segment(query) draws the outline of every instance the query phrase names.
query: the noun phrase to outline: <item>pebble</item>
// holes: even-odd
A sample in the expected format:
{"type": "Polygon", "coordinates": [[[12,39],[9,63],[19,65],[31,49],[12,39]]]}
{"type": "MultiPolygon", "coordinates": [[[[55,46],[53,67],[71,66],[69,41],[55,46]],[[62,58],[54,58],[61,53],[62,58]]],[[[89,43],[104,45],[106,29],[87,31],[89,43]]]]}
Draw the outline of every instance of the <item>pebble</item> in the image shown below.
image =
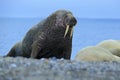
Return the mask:
{"type": "Polygon", "coordinates": [[[77,62],[78,61],[73,61],[62,59],[58,59],[54,58],[48,59],[43,58],[39,60],[37,59],[31,59],[19,57],[13,58],[7,58],[0,57],[0,80],[15,80],[19,79],[24,80],[33,79],[40,80],[38,79],[51,80],[80,80],[100,80],[120,80],[120,75],[119,77],[120,71],[120,63],[116,62],[85,62],[81,61],[77,62]]]}
{"type": "Polygon", "coordinates": [[[17,67],[17,65],[13,63],[12,65],[11,63],[9,67],[13,68],[17,67]]]}

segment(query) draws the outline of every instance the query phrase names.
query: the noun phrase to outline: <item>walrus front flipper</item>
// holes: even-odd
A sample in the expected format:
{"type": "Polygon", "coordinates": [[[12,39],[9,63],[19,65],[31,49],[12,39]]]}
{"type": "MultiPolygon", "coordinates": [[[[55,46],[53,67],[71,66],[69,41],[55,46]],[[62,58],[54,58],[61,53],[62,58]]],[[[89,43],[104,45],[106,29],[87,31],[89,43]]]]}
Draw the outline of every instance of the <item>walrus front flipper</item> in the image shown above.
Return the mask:
{"type": "Polygon", "coordinates": [[[33,58],[39,59],[39,57],[38,57],[40,49],[39,48],[36,48],[32,49],[32,51],[30,57],[33,58]]]}
{"type": "Polygon", "coordinates": [[[33,58],[39,59],[38,58],[39,53],[41,50],[40,45],[37,44],[37,41],[32,44],[32,49],[30,57],[33,58]]]}
{"type": "Polygon", "coordinates": [[[32,45],[32,49],[30,57],[36,59],[45,58],[49,58],[51,55],[49,50],[42,48],[44,47],[39,44],[42,44],[38,42],[40,41],[35,41],[32,45]]]}
{"type": "Polygon", "coordinates": [[[71,56],[70,52],[72,51],[68,52],[70,51],[67,52],[67,51],[63,53],[63,58],[66,59],[70,60],[71,56]],[[65,55],[64,56],[64,54],[65,54],[65,55]]]}

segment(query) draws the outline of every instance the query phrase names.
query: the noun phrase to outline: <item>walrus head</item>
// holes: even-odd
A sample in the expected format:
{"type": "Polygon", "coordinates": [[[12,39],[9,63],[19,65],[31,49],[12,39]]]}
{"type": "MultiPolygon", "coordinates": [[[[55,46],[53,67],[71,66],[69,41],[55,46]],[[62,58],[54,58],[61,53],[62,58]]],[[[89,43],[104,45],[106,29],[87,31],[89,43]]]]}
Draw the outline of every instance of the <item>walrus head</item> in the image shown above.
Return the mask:
{"type": "Polygon", "coordinates": [[[57,11],[48,17],[47,19],[48,21],[47,23],[49,24],[49,26],[52,26],[52,27],[54,26],[54,27],[64,27],[65,28],[64,36],[63,36],[65,38],[68,33],[68,32],[71,32],[69,33],[70,39],[72,37],[72,34],[73,34],[73,29],[77,22],[76,18],[73,15],[70,11],[67,10],[59,10],[57,11]],[[52,20],[51,20],[52,19],[52,20]],[[48,22],[49,22],[49,23],[48,22]]]}

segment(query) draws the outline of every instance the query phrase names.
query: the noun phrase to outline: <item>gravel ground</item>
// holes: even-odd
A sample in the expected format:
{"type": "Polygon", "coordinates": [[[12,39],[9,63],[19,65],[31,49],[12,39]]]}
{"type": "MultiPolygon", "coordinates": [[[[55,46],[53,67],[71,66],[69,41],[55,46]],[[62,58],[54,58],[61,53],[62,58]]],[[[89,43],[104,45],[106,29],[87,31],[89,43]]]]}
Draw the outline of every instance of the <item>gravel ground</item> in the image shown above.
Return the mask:
{"type": "Polygon", "coordinates": [[[50,59],[42,59],[38,60],[34,59],[30,59],[19,57],[14,58],[8,57],[5,58],[1,57],[0,58],[0,80],[120,80],[120,63],[116,62],[85,62],[81,61],[79,62],[67,60],[61,59],[54,59],[56,58],[50,59]]]}

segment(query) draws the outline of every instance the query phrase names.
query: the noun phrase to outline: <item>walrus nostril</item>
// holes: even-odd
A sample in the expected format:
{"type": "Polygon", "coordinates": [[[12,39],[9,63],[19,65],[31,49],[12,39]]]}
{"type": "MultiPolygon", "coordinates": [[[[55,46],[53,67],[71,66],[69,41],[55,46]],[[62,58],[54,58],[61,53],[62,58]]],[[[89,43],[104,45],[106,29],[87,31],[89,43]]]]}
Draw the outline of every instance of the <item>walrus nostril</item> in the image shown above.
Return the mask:
{"type": "Polygon", "coordinates": [[[71,26],[75,26],[77,22],[77,21],[73,15],[69,13],[66,15],[66,23],[71,26]]]}

